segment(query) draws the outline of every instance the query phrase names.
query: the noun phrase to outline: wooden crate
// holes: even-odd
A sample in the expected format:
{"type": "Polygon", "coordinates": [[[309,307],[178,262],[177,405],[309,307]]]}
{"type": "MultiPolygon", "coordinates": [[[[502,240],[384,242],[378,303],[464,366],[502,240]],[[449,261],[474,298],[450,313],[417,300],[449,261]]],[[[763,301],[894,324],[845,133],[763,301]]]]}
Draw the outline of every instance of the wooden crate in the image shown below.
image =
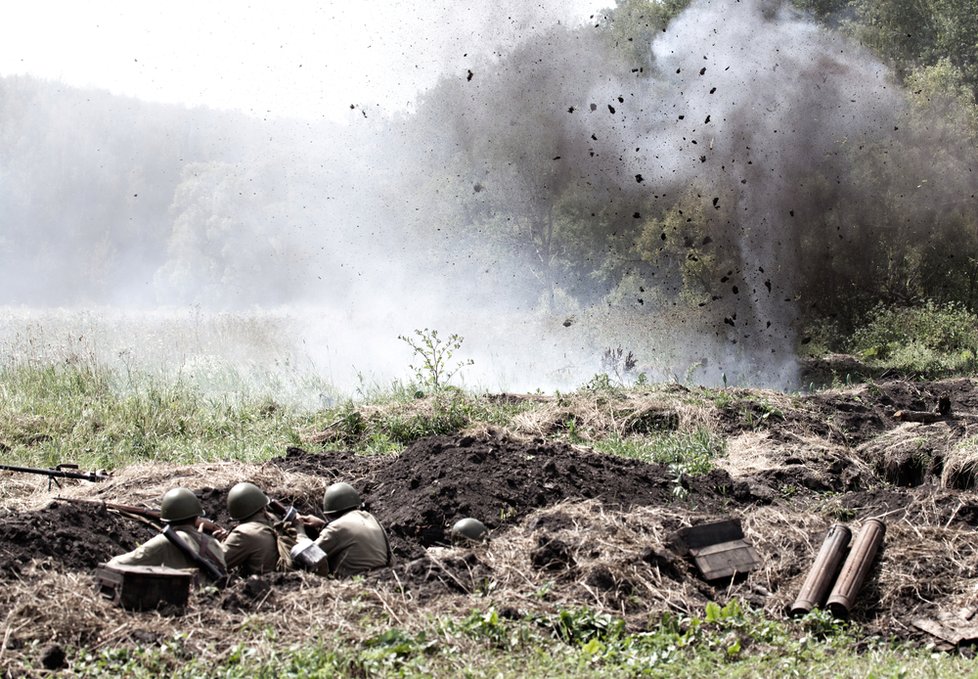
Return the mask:
{"type": "Polygon", "coordinates": [[[175,607],[181,609],[187,605],[191,584],[196,574],[195,569],[177,569],[161,566],[146,566],[108,565],[102,564],[96,569],[95,578],[101,595],[124,609],[137,611],[157,609],[163,607],[175,607]]]}

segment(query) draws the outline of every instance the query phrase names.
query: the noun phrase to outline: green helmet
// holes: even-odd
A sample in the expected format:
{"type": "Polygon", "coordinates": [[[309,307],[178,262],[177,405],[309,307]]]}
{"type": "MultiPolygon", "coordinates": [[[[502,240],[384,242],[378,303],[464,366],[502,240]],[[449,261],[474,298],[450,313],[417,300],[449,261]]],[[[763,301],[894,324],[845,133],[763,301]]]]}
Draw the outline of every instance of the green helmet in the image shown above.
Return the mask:
{"type": "Polygon", "coordinates": [[[227,499],[227,508],[232,519],[238,521],[249,517],[266,507],[269,501],[266,495],[256,485],[246,482],[236,484],[229,492],[227,499]]]}
{"type": "Polygon", "coordinates": [[[163,496],[161,504],[160,517],[162,521],[167,523],[187,521],[205,515],[200,502],[193,492],[185,488],[173,488],[163,496]]]}
{"type": "Polygon", "coordinates": [[[469,517],[458,520],[451,529],[451,535],[453,542],[462,542],[466,541],[479,542],[488,537],[488,529],[482,522],[474,518],[469,517]]]}
{"type": "Polygon", "coordinates": [[[334,514],[359,507],[363,502],[360,496],[352,486],[344,482],[339,482],[333,484],[326,489],[323,501],[323,509],[326,514],[334,514]]]}

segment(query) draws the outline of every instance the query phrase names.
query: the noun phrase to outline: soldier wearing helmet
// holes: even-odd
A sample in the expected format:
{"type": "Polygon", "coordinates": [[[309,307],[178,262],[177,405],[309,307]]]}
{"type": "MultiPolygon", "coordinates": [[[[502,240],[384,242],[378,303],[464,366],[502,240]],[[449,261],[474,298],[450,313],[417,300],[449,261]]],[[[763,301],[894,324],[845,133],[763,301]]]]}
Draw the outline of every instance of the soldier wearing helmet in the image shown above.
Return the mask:
{"type": "Polygon", "coordinates": [[[220,544],[216,539],[197,530],[196,523],[198,518],[203,516],[204,512],[198,498],[187,488],[173,488],[164,495],[161,502],[160,519],[164,524],[164,532],[152,538],[132,551],[112,558],[107,565],[165,566],[178,569],[199,568],[212,580],[226,572],[224,555],[220,544]]]}
{"type": "MultiPolygon", "coordinates": [[[[386,533],[374,516],[361,508],[363,501],[358,492],[349,484],[341,482],[333,484],[326,489],[323,501],[323,508],[326,520],[311,515],[302,515],[297,518],[297,530],[301,538],[305,536],[304,526],[313,527],[320,529],[319,537],[313,542],[325,553],[328,564],[328,573],[338,577],[344,577],[391,565],[393,559],[386,533]]],[[[316,572],[326,574],[320,566],[316,572]]]]}
{"type": "Polygon", "coordinates": [[[226,564],[229,571],[237,569],[243,575],[260,574],[275,571],[279,559],[278,538],[266,511],[269,501],[264,492],[252,483],[243,482],[235,485],[228,493],[227,506],[229,514],[238,524],[227,536],[222,543],[226,564]]]}

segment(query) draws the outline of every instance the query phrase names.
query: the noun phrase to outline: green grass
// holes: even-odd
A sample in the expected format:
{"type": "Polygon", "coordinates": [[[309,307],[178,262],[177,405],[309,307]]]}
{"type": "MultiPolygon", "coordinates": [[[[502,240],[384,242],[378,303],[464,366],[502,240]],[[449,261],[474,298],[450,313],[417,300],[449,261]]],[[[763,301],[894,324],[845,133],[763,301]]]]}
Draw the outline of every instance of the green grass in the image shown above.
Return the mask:
{"type": "Polygon", "coordinates": [[[238,385],[221,397],[209,396],[194,382],[127,371],[124,375],[100,366],[75,363],[39,366],[26,363],[0,367],[0,449],[8,462],[47,467],[69,461],[87,468],[115,468],[142,461],[163,461],[185,463],[225,460],[260,462],[282,454],[289,445],[302,445],[303,435],[330,430],[329,446],[368,454],[397,452],[414,441],[431,435],[452,434],[472,424],[505,425],[528,405],[517,403],[499,403],[449,387],[426,394],[409,385],[394,383],[388,392],[371,394],[369,399],[343,401],[331,407],[307,408],[277,401],[238,385]]]}
{"type": "Polygon", "coordinates": [[[396,676],[405,677],[449,676],[468,677],[808,677],[964,677],[978,674],[971,659],[865,636],[858,628],[847,627],[818,611],[799,621],[775,621],[734,601],[723,607],[709,603],[700,615],[687,617],[667,614],[640,631],[628,629],[621,619],[585,608],[504,617],[497,609],[475,610],[463,618],[429,617],[412,631],[376,622],[358,640],[325,635],[317,642],[271,646],[230,645],[227,649],[205,649],[224,658],[218,663],[200,658],[183,634],[151,648],[78,652],[71,668],[77,676],[258,677],[396,676]]]}
{"type": "Polygon", "coordinates": [[[259,461],[281,453],[287,444],[298,442],[298,431],[313,423],[313,414],[264,398],[244,394],[219,398],[205,397],[198,387],[180,381],[142,376],[134,381],[131,374],[124,384],[110,371],[75,365],[35,367],[25,365],[0,368],[0,444],[7,450],[6,458],[44,466],[70,461],[89,467],[113,468],[148,459],[189,463],[225,459],[259,461]]]}
{"type": "Polygon", "coordinates": [[[594,447],[596,451],[617,456],[664,464],[673,465],[687,475],[696,476],[707,473],[715,467],[714,461],[725,454],[725,441],[721,437],[705,428],[699,428],[693,431],[662,432],[650,435],[622,437],[614,437],[596,442],[594,447]]]}

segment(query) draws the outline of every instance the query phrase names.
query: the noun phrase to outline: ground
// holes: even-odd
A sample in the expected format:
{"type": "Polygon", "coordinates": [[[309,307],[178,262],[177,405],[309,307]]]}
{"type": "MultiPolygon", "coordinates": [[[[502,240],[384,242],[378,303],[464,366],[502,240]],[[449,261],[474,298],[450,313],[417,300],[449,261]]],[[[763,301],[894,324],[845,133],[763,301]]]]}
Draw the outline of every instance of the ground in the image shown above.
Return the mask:
{"type": "Polygon", "coordinates": [[[553,403],[555,415],[503,430],[487,428],[418,440],[397,456],[363,456],[325,446],[291,447],[261,466],[232,463],[185,467],[148,465],[119,470],[109,482],[74,482],[49,492],[40,477],[16,478],[23,496],[0,511],[0,620],[5,621],[0,659],[6,672],[68,662],[77,650],[154,643],[175,629],[192,630],[197,643],[219,647],[229,636],[244,642],[270,628],[286,630],[296,623],[351,625],[350,619],[384,615],[409,625],[418,612],[464,611],[492,606],[508,615],[582,605],[618,615],[638,630],[665,611],[693,614],[710,602],[739,599],[776,617],[786,617],[830,525],[843,522],[856,533],[868,517],[880,517],[886,524],[885,540],[850,613],[853,621],[878,634],[915,643],[933,641],[911,623],[971,606],[978,595],[978,564],[974,536],[978,513],[971,429],[978,423],[978,391],[972,379],[935,382],[886,381],[801,395],[731,389],[711,392],[674,386],[651,393],[637,404],[611,394],[606,399],[633,437],[653,430],[708,426],[727,443],[714,471],[693,477],[672,466],[612,456],[565,442],[558,425],[571,413],[583,424],[589,417],[572,401],[553,403]],[[91,577],[94,566],[152,536],[153,528],[92,503],[77,503],[56,497],[154,506],[167,487],[180,483],[197,491],[211,519],[230,524],[224,504],[230,486],[247,479],[305,512],[316,512],[325,486],[336,479],[353,483],[389,533],[397,564],[354,581],[331,581],[296,572],[233,581],[225,591],[198,590],[185,614],[127,613],[98,598],[91,577]],[[738,519],[760,558],[760,567],[744,579],[704,582],[676,539],[678,529],[723,518],[738,519]],[[457,547],[448,544],[447,529],[461,516],[479,517],[492,530],[489,544],[457,547]],[[927,423],[906,420],[906,412],[933,412],[941,395],[951,398],[951,415],[927,423]]]}

